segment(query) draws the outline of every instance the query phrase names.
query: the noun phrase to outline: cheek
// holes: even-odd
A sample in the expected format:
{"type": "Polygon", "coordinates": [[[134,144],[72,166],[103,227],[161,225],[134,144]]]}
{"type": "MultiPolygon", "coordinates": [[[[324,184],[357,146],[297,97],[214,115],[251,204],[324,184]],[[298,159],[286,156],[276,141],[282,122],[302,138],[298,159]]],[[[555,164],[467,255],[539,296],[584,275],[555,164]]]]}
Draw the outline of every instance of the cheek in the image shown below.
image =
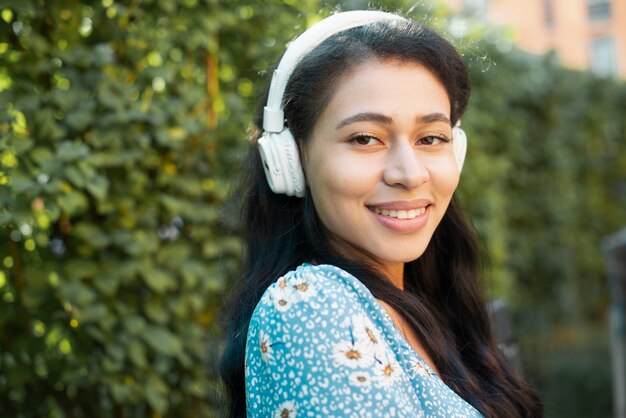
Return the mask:
{"type": "Polygon", "coordinates": [[[432,186],[434,193],[439,195],[440,198],[451,198],[458,185],[460,180],[460,176],[455,159],[452,157],[436,165],[431,172],[432,186]]]}
{"type": "Polygon", "coordinates": [[[374,191],[380,177],[370,164],[366,164],[361,160],[357,160],[336,154],[335,156],[329,155],[317,164],[311,164],[309,172],[315,174],[308,176],[309,184],[316,206],[318,198],[324,206],[332,206],[336,209],[343,206],[361,205],[368,194],[374,191]]]}

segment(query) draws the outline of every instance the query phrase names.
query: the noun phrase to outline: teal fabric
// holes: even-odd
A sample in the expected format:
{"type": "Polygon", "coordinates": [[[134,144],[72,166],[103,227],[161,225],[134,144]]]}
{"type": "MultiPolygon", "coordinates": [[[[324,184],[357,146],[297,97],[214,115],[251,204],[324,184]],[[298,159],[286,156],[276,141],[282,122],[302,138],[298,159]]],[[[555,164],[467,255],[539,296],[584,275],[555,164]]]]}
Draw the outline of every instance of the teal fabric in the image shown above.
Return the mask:
{"type": "Polygon", "coordinates": [[[260,300],[252,316],[247,337],[245,371],[247,416],[280,418],[309,417],[478,417],[483,416],[443,383],[411,347],[395,327],[390,317],[361,282],[345,271],[334,266],[304,264],[279,279],[269,287],[260,300]]]}

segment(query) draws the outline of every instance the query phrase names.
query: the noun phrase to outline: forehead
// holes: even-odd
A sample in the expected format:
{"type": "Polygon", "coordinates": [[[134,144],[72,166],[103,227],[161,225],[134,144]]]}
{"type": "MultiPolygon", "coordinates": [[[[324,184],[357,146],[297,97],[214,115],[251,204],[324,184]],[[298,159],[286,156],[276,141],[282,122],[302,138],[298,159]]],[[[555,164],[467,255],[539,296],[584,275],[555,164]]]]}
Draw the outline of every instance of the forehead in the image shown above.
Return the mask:
{"type": "Polygon", "coordinates": [[[333,122],[359,112],[378,112],[392,116],[399,116],[423,114],[438,112],[450,117],[450,102],[446,89],[434,74],[423,66],[417,63],[400,61],[383,61],[376,59],[358,65],[339,79],[327,105],[318,122],[333,122]]]}

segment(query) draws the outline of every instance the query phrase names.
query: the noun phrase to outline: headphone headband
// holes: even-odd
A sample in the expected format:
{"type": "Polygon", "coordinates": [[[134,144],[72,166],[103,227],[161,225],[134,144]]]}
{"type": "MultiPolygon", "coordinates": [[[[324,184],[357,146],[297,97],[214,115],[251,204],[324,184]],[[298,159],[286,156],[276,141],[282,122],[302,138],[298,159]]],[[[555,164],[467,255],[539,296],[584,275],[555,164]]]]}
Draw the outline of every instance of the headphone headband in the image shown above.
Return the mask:
{"type": "Polygon", "coordinates": [[[379,21],[390,20],[405,20],[401,16],[379,11],[349,11],[332,15],[312,26],[294,40],[288,47],[272,77],[267,104],[264,108],[263,125],[263,131],[277,133],[282,131],[284,127],[284,113],[282,107],[282,102],[287,83],[293,71],[303,56],[326,39],[331,36],[341,31],[379,21]]]}

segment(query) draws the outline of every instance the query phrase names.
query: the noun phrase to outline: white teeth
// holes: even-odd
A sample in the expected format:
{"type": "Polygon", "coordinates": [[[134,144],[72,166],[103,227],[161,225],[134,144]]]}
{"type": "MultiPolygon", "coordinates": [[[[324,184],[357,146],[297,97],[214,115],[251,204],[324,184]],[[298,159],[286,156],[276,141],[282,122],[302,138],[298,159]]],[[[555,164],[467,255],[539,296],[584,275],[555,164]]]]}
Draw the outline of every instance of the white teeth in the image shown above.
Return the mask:
{"type": "Polygon", "coordinates": [[[405,210],[393,210],[381,209],[374,206],[373,211],[376,213],[381,215],[386,216],[392,217],[400,219],[412,219],[421,215],[425,213],[425,207],[417,209],[405,210]]]}

